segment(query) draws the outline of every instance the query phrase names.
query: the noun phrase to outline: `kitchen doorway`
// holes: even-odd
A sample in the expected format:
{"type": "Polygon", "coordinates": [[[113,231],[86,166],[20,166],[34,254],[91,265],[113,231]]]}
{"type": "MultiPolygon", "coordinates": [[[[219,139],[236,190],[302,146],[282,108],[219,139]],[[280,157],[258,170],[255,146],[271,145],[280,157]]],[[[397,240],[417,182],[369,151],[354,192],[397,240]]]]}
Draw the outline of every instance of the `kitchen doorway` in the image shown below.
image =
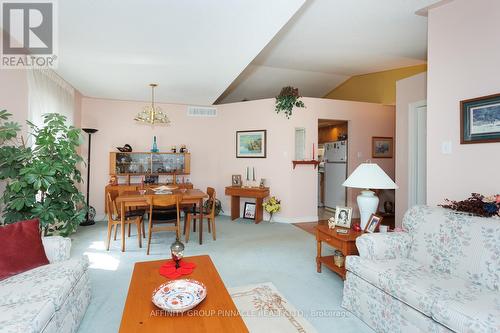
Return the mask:
{"type": "Polygon", "coordinates": [[[347,189],[341,185],[347,177],[348,135],[348,122],[344,120],[322,119],[318,119],[318,155],[317,157],[320,162],[318,170],[318,220],[326,220],[335,215],[335,206],[346,206],[347,202],[347,189]]]}

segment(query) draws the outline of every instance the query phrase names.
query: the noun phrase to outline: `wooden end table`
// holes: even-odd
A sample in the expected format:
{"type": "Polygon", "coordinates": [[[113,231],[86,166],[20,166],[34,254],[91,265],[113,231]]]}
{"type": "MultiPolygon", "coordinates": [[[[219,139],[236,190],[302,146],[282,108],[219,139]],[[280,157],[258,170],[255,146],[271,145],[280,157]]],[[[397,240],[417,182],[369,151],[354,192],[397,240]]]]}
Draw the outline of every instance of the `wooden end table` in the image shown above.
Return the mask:
{"type": "MultiPolygon", "coordinates": [[[[346,272],[345,263],[343,267],[339,267],[334,264],[334,255],[326,256],[321,256],[322,248],[322,243],[324,242],[328,245],[342,252],[345,257],[349,255],[354,255],[359,254],[355,244],[356,238],[362,235],[364,232],[358,232],[350,229],[348,234],[340,234],[335,231],[338,228],[330,229],[326,220],[320,221],[316,227],[317,253],[316,260],[317,272],[321,274],[321,265],[324,265],[337,274],[345,281],[346,272]]],[[[359,223],[359,219],[353,219],[352,224],[359,223]]]]}
{"type": "Polygon", "coordinates": [[[231,197],[231,219],[234,220],[240,218],[240,197],[255,198],[256,200],[255,222],[256,224],[260,223],[263,219],[263,199],[269,196],[270,192],[269,187],[245,187],[229,186],[225,188],[225,194],[231,197]]]}

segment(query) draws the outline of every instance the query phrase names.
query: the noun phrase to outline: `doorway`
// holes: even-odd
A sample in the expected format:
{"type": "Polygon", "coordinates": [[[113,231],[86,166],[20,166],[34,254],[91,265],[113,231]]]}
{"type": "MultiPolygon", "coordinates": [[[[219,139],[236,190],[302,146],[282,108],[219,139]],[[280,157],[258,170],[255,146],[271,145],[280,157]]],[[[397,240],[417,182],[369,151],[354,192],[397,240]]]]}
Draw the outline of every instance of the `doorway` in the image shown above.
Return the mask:
{"type": "Polygon", "coordinates": [[[427,105],[426,101],[422,101],[411,104],[409,110],[409,122],[408,126],[409,142],[408,152],[409,162],[408,207],[413,207],[411,206],[426,204],[427,200],[426,196],[427,190],[427,165],[427,105]]]}
{"type": "Polygon", "coordinates": [[[347,189],[341,185],[347,177],[348,133],[348,122],[344,120],[326,119],[318,119],[318,155],[317,157],[320,162],[318,169],[318,216],[319,220],[326,220],[335,215],[335,206],[345,206],[347,199],[347,189]]]}

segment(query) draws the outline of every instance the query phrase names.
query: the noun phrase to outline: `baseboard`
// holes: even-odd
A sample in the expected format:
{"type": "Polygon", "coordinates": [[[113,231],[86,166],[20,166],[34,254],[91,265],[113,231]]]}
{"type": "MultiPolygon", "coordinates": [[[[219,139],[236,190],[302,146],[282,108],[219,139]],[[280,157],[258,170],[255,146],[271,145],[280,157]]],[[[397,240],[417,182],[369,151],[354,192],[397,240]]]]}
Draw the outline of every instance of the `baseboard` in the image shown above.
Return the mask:
{"type": "MultiPolygon", "coordinates": [[[[286,217],[276,216],[274,217],[273,218],[273,222],[282,223],[293,224],[291,223],[310,222],[317,222],[318,220],[318,216],[314,216],[296,217],[286,217]]],[[[226,216],[230,216],[229,214],[225,213],[221,213],[220,215],[226,216]]],[[[264,217],[264,221],[267,221],[268,217],[264,217]]]]}

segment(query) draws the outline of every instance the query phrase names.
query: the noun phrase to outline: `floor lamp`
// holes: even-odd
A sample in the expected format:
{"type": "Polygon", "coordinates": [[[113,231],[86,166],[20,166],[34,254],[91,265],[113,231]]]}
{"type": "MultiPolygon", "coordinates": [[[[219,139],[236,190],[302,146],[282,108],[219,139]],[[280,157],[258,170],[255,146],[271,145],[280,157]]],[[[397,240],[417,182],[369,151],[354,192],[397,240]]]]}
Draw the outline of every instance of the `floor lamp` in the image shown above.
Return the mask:
{"type": "Polygon", "coordinates": [[[87,185],[86,198],[87,212],[85,217],[85,221],[84,221],[79,225],[82,226],[88,226],[96,224],[94,220],[95,214],[89,214],[92,208],[89,203],[90,180],[90,172],[91,142],[91,136],[98,131],[97,129],[89,128],[83,128],[82,130],[87,133],[88,133],[88,144],[87,167],[87,185]]]}

